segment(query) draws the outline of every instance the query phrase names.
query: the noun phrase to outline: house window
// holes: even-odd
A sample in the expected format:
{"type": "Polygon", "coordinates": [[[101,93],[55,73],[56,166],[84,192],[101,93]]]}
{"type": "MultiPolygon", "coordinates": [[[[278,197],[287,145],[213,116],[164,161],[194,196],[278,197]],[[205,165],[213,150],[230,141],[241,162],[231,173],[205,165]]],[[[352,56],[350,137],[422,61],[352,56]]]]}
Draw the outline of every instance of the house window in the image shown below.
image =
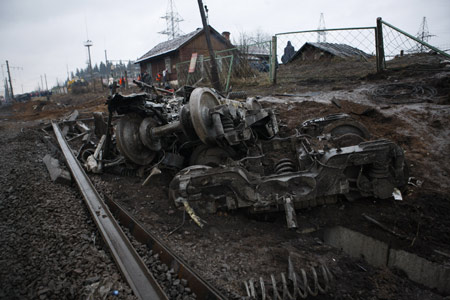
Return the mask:
{"type": "Polygon", "coordinates": [[[165,67],[168,71],[168,73],[171,73],[171,61],[170,57],[166,58],[165,59],[165,67]]]}
{"type": "Polygon", "coordinates": [[[147,63],[146,67],[147,73],[149,73],[151,76],[152,72],[152,67],[151,63],[147,63]]]}

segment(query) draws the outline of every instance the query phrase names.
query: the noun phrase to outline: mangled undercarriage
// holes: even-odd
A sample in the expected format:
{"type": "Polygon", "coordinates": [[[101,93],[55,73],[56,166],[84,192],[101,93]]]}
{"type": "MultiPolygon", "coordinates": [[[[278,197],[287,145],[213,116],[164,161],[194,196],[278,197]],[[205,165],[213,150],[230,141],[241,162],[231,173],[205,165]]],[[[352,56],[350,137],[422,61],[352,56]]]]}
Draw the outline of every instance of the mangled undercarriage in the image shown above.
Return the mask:
{"type": "Polygon", "coordinates": [[[169,195],[177,207],[184,207],[200,227],[203,223],[194,211],[205,211],[213,213],[222,209],[230,210],[244,208],[253,213],[285,210],[288,227],[296,227],[295,210],[335,202],[340,194],[351,201],[362,197],[389,198],[407,183],[403,150],[393,142],[386,140],[370,140],[370,135],[366,128],[345,114],[333,115],[304,122],[291,134],[280,131],[274,111],[263,108],[257,100],[251,98],[244,102],[227,99],[209,88],[185,88],[167,97],[156,93],[143,93],[126,96],[115,94],[107,101],[111,119],[113,111],[122,116],[115,129],[115,139],[106,138],[103,157],[114,156],[114,140],[121,155],[134,166],[151,170],[150,178],[159,167],[178,171],[170,184],[169,195]]]}

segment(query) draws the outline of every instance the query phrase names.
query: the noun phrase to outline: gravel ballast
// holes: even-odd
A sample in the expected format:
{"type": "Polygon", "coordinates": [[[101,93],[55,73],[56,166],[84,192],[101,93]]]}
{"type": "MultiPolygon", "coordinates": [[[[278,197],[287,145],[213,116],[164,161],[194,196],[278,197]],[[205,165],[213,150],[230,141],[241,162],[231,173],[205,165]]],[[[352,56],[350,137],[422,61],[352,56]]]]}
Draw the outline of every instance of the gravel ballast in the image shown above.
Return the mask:
{"type": "Polygon", "coordinates": [[[50,177],[41,159],[48,153],[47,146],[42,142],[43,132],[37,129],[21,128],[16,125],[0,124],[0,151],[1,155],[0,182],[1,187],[0,202],[0,226],[1,230],[0,241],[0,299],[136,299],[130,288],[123,280],[107,249],[104,245],[79,193],[76,188],[51,182],[50,177]]]}

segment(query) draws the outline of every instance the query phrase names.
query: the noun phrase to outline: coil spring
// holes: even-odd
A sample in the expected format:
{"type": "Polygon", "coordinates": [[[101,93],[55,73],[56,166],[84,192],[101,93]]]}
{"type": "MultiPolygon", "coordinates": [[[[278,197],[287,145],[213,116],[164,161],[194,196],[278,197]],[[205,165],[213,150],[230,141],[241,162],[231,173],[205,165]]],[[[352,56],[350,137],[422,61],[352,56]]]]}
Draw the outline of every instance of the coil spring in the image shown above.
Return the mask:
{"type": "Polygon", "coordinates": [[[294,172],[296,169],[295,163],[290,159],[289,158],[285,158],[278,161],[275,166],[275,173],[280,175],[283,174],[291,172],[294,172]]]}
{"type": "Polygon", "coordinates": [[[232,119],[226,117],[222,117],[224,118],[221,118],[223,128],[225,133],[229,132],[234,130],[234,124],[232,119]]]}
{"type": "Polygon", "coordinates": [[[369,172],[371,177],[378,178],[384,178],[389,177],[389,165],[381,162],[377,162],[373,163],[372,167],[369,172]]]}
{"type": "Polygon", "coordinates": [[[308,283],[306,272],[302,267],[300,270],[301,277],[293,269],[290,257],[289,260],[289,275],[287,281],[285,274],[281,272],[281,283],[276,281],[275,276],[271,274],[271,283],[265,283],[262,277],[259,278],[259,282],[256,282],[251,278],[248,283],[244,282],[247,294],[247,296],[253,299],[272,300],[285,300],[304,299],[308,297],[308,295],[317,296],[319,293],[324,294],[330,290],[332,282],[334,278],[327,266],[322,264],[320,268],[322,272],[323,282],[323,286],[319,281],[318,275],[314,267],[310,268],[313,281],[313,289],[308,283]]]}

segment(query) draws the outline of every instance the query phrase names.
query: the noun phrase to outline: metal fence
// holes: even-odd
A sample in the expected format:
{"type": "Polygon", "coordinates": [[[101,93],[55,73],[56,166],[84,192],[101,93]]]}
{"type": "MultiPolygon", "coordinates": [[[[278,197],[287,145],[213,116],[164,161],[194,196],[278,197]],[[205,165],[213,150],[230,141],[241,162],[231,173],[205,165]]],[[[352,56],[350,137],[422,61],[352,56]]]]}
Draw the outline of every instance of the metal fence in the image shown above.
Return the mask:
{"type": "Polygon", "coordinates": [[[377,20],[377,30],[381,38],[381,42],[380,46],[382,50],[378,58],[382,64],[382,69],[395,65],[393,60],[396,58],[400,58],[407,55],[434,52],[438,53],[450,59],[450,54],[445,51],[447,49],[440,49],[410,34],[379,18],[377,20]]]}
{"type": "MultiPolygon", "coordinates": [[[[298,51],[307,43],[316,43],[334,45],[338,44],[348,46],[362,51],[370,56],[374,56],[374,59],[365,60],[357,69],[366,68],[367,72],[372,72],[376,66],[376,71],[381,71],[387,68],[396,66],[398,60],[393,60],[398,57],[421,53],[434,52],[450,58],[450,55],[443,49],[439,49],[400,29],[378,18],[375,27],[364,27],[342,28],[317,30],[297,31],[276,34],[276,51],[277,63],[281,63],[285,48],[289,42],[294,47],[294,51],[298,51]]],[[[415,59],[404,59],[401,63],[414,63],[415,59]]],[[[348,75],[348,69],[342,68],[343,75],[348,75]]],[[[337,63],[346,63],[338,60],[337,63]]]]}
{"type": "MultiPolygon", "coordinates": [[[[234,84],[241,85],[247,83],[270,83],[271,65],[271,41],[267,41],[254,44],[242,45],[232,48],[215,52],[216,61],[218,69],[219,77],[222,89],[227,93],[234,84]]],[[[181,62],[176,65],[178,82],[179,85],[207,85],[211,83],[211,62],[210,57],[204,57],[200,55],[197,59],[194,71],[189,73],[190,61],[181,62]]]]}
{"type": "Polygon", "coordinates": [[[376,50],[375,35],[376,27],[355,27],[353,28],[342,28],[332,29],[314,30],[300,31],[280,33],[276,34],[277,42],[277,59],[280,64],[285,47],[289,41],[297,52],[305,43],[323,43],[344,44],[358,49],[370,55],[376,55],[376,50]]]}
{"type": "MultiPolygon", "coordinates": [[[[351,59],[336,59],[334,68],[330,68],[329,76],[340,77],[338,76],[359,77],[394,66],[393,62],[396,57],[433,51],[450,58],[449,54],[425,42],[378,18],[375,27],[360,27],[297,31],[281,33],[276,34],[271,41],[266,41],[255,44],[242,45],[229,49],[215,52],[222,89],[227,92],[234,85],[276,83],[277,71],[282,79],[283,73],[290,64],[286,64],[286,68],[278,68],[282,61],[285,49],[288,43],[292,45],[295,53],[307,43],[313,44],[318,43],[332,45],[341,45],[353,49],[355,53],[362,53],[362,55],[356,55],[351,59]],[[344,66],[340,69],[339,64],[344,66]]],[[[195,72],[188,73],[190,61],[178,63],[177,68],[179,85],[194,85],[199,84],[206,85],[211,83],[210,74],[211,66],[209,57],[199,57],[196,63],[195,72]]],[[[306,77],[311,69],[305,68],[306,72],[292,72],[288,74],[289,80],[296,80],[291,76],[301,76],[306,77]]],[[[305,63],[321,64],[313,60],[305,63]]],[[[410,59],[409,63],[414,63],[414,59],[410,59]]],[[[293,68],[303,67],[298,65],[293,68]]],[[[323,80],[323,74],[319,74],[323,80]]]]}

